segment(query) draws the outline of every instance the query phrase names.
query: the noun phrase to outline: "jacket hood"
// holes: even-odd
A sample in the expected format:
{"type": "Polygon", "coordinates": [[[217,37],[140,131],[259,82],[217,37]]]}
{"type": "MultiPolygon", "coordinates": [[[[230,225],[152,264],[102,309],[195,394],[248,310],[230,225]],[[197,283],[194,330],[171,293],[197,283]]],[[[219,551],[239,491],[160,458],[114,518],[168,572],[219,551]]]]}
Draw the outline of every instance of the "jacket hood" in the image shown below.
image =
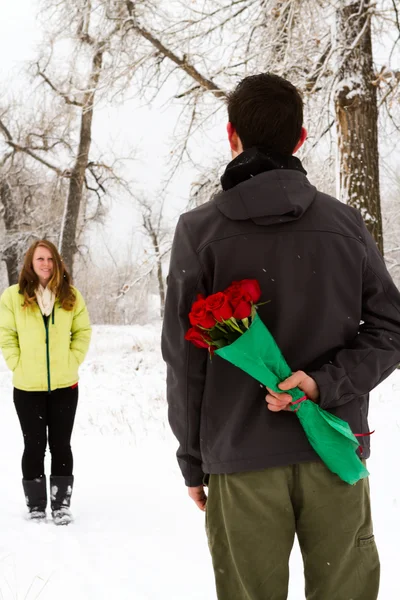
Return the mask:
{"type": "Polygon", "coordinates": [[[221,213],[232,220],[251,220],[258,225],[270,225],[297,220],[302,217],[312,203],[316,195],[317,191],[302,172],[286,169],[274,169],[255,176],[242,182],[228,190],[220,192],[214,197],[214,201],[221,213]]]}

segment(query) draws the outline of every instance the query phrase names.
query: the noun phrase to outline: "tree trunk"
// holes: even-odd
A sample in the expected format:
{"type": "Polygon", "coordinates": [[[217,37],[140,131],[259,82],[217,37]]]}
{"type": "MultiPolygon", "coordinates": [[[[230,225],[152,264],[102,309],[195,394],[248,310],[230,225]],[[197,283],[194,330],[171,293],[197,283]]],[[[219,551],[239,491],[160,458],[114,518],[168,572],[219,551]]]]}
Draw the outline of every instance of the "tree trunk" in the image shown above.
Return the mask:
{"type": "Polygon", "coordinates": [[[159,291],[160,301],[160,315],[162,319],[164,317],[165,301],[165,289],[163,276],[162,269],[162,262],[160,257],[158,255],[157,262],[157,274],[159,291]]]}
{"type": "Polygon", "coordinates": [[[99,81],[102,67],[104,49],[102,45],[94,55],[92,63],[92,69],[88,86],[88,91],[85,95],[82,109],[79,145],[77,156],[71,175],[69,190],[65,206],[63,219],[60,236],[59,245],[60,252],[67,267],[72,275],[74,254],[77,252],[77,227],[83,195],[85,178],[85,174],[89,160],[89,155],[91,144],[91,137],[95,95],[99,81]]]}
{"type": "Polygon", "coordinates": [[[18,241],[12,238],[17,231],[17,211],[13,201],[13,196],[11,187],[7,181],[5,180],[0,181],[0,199],[4,208],[4,213],[3,217],[6,233],[5,248],[2,259],[5,261],[7,270],[9,285],[13,285],[18,283],[19,275],[19,260],[18,241]]]}
{"type": "Polygon", "coordinates": [[[157,270],[157,276],[158,286],[160,301],[160,315],[162,319],[164,315],[165,303],[165,288],[162,270],[162,262],[159,245],[158,237],[153,228],[151,231],[151,237],[156,256],[157,270]]]}
{"type": "Polygon", "coordinates": [[[149,237],[153,246],[156,259],[157,278],[160,303],[160,315],[163,319],[165,306],[165,287],[162,269],[162,257],[160,251],[160,225],[162,213],[161,210],[158,219],[158,225],[154,227],[152,219],[152,209],[145,203],[141,203],[142,211],[143,226],[149,237]]]}
{"type": "Polygon", "coordinates": [[[338,140],[340,197],[347,203],[359,210],[380,251],[383,255],[383,243],[379,177],[377,91],[373,83],[374,76],[371,35],[371,15],[369,2],[361,0],[342,0],[337,12],[337,32],[340,57],[339,83],[335,95],[335,106],[338,140]]]}

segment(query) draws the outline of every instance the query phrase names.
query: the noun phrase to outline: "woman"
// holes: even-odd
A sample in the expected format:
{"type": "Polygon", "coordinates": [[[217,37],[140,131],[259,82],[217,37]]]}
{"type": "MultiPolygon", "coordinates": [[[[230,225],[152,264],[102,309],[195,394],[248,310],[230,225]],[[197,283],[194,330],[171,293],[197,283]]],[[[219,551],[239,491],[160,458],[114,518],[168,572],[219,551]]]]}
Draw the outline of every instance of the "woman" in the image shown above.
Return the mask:
{"type": "Polygon", "coordinates": [[[88,313],[83,299],[78,290],[71,285],[71,279],[55,246],[50,241],[42,240],[34,243],[26,254],[18,284],[6,289],[0,298],[0,346],[8,366],[13,372],[14,400],[24,439],[24,451],[22,461],[23,485],[30,518],[37,520],[45,519],[47,502],[46,477],[44,471],[44,459],[48,438],[51,457],[50,496],[52,516],[55,524],[64,525],[71,522],[70,504],[73,484],[73,460],[70,443],[78,398],[78,369],[88,350],[91,334],[91,328],[88,313]]]}

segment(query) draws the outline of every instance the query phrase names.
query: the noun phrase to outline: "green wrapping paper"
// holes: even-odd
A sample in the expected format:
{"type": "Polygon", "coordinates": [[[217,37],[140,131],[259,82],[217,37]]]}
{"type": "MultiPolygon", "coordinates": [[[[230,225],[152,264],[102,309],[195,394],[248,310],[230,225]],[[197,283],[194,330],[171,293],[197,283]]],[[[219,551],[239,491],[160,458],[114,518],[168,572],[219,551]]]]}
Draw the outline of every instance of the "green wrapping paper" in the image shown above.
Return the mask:
{"type": "MultiPolygon", "coordinates": [[[[329,469],[347,483],[352,485],[369,474],[363,463],[356,453],[359,443],[347,423],[321,408],[315,403],[310,400],[304,400],[293,406],[299,420],[312,447],[329,469]]],[[[272,390],[279,392],[278,384],[289,377],[292,373],[273,337],[260,318],[256,314],[248,330],[231,344],[217,350],[215,354],[235,365],[272,390]]],[[[297,388],[288,391],[294,401],[304,398],[304,392],[297,388]]]]}

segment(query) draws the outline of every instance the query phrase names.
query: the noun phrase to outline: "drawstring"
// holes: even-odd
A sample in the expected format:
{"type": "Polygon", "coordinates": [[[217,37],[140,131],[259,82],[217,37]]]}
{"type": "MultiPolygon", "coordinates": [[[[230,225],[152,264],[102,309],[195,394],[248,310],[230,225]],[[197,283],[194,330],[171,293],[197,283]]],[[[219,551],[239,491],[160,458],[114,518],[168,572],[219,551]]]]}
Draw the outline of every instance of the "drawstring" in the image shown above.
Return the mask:
{"type": "Polygon", "coordinates": [[[55,307],[53,307],[52,314],[52,325],[54,325],[54,319],[55,307]]]}
{"type": "MultiPolygon", "coordinates": [[[[353,435],[356,437],[364,437],[372,435],[375,431],[374,429],[372,432],[363,433],[355,434],[353,435]]],[[[363,449],[361,445],[359,445],[358,449],[361,455],[363,454],[363,449]]]]}

